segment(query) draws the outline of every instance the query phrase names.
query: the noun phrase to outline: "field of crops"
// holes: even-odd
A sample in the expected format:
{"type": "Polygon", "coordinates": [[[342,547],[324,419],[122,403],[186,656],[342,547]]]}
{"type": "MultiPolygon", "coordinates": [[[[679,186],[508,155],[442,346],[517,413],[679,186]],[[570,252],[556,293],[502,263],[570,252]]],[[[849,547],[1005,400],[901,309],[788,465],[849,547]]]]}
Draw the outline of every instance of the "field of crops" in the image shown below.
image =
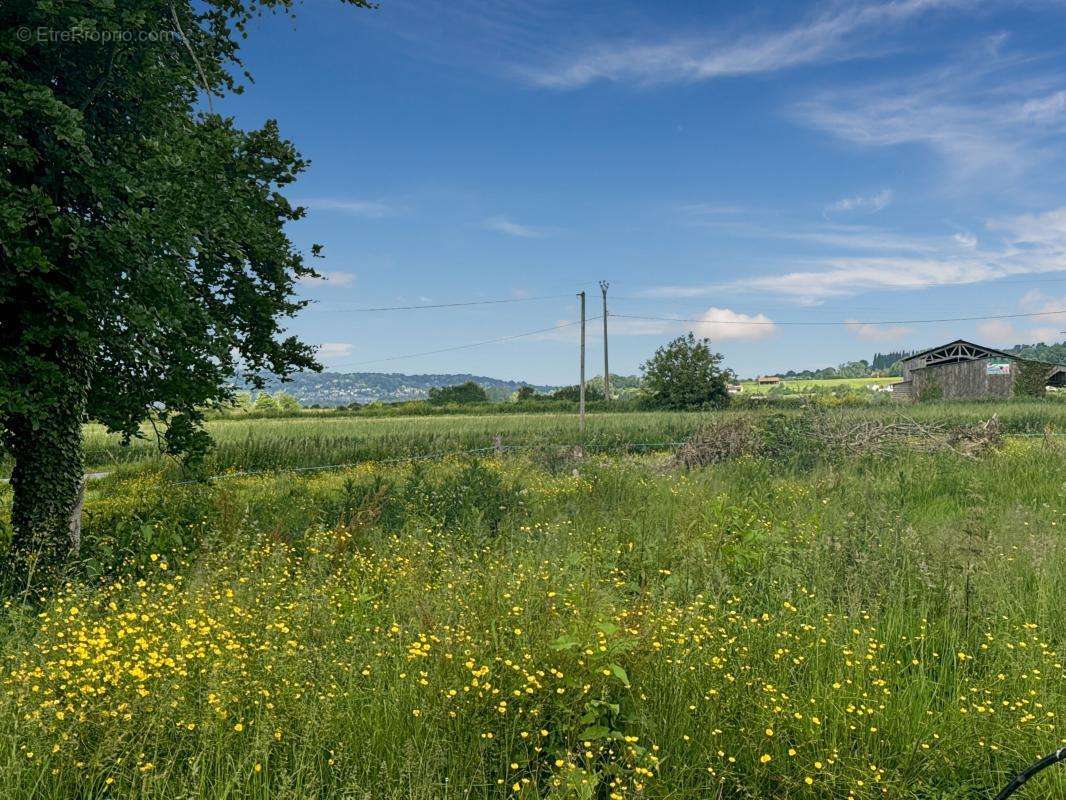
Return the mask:
{"type": "MultiPolygon", "coordinates": [[[[0,621],[0,774],[5,796],[32,798],[510,798],[568,800],[748,798],[957,800],[990,797],[1015,771],[1066,742],[1066,624],[1060,606],[1066,591],[1066,437],[1009,436],[981,454],[804,451],[792,432],[802,411],[755,420],[775,447],[691,471],[672,465],[670,453],[591,448],[582,460],[552,448],[308,472],[279,472],[187,484],[142,446],[123,450],[92,429],[87,440],[94,465],[126,460],[129,467],[89,486],[80,575],[36,604],[7,603],[0,621]]],[[[510,444],[576,443],[573,417],[224,420],[211,425],[218,442],[210,468],[271,469],[487,446],[497,432],[510,444]]],[[[1066,406],[1035,402],[838,410],[844,423],[905,413],[926,423],[968,424],[997,415],[1007,433],[1066,432],[1066,406]]],[[[676,441],[710,417],[662,413],[591,417],[588,441],[598,445],[676,441]]],[[[1024,797],[1066,797],[1066,769],[1036,777],[1024,797]]]]}

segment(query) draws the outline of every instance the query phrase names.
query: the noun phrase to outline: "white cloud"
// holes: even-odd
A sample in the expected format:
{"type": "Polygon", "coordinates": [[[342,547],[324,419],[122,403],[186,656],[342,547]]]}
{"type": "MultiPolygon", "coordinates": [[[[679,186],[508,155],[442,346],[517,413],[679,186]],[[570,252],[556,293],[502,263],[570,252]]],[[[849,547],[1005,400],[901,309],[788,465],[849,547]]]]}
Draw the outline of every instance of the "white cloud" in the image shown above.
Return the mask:
{"type": "Polygon", "coordinates": [[[1023,118],[1035,123],[1053,122],[1062,117],[1066,111],[1066,91],[1059,90],[1045,96],[1034,98],[1025,102],[1021,108],[1020,113],[1023,118]]]}
{"type": "Polygon", "coordinates": [[[846,326],[857,338],[868,341],[890,341],[897,340],[913,332],[913,328],[903,326],[871,324],[852,320],[847,322],[846,326]]]}
{"type": "Polygon", "coordinates": [[[812,300],[849,296],[864,291],[891,289],[902,290],[949,284],[981,282],[1004,276],[1005,272],[978,258],[968,259],[884,257],[827,259],[825,269],[796,271],[780,275],[755,277],[734,282],[733,288],[769,292],[812,300]]]}
{"type": "Polygon", "coordinates": [[[859,42],[872,37],[885,37],[896,27],[922,14],[955,6],[973,6],[973,0],[897,0],[893,2],[835,4],[827,11],[790,28],[775,31],[745,34],[717,30],[701,35],[688,34],[656,43],[628,42],[601,43],[576,54],[569,54],[547,65],[521,70],[521,76],[536,85],[562,89],[575,89],[602,80],[646,85],[709,80],[716,78],[766,73],[813,64],[866,57],[877,52],[871,47],[860,47],[859,42]]]}
{"type": "Polygon", "coordinates": [[[356,200],[332,198],[308,198],[297,201],[299,204],[315,210],[334,211],[368,219],[379,219],[394,216],[400,213],[400,209],[395,206],[379,201],[356,200]]]}
{"type": "Polygon", "coordinates": [[[1028,214],[1006,219],[993,220],[988,223],[989,229],[1004,231],[1011,242],[1015,244],[1040,245],[1058,250],[1066,250],[1066,207],[1061,207],[1041,214],[1028,214]]]}
{"type": "Polygon", "coordinates": [[[699,317],[699,322],[695,323],[694,333],[715,340],[757,340],[771,336],[776,332],[776,327],[770,318],[763,314],[748,315],[725,308],[711,307],[699,317]]]}
{"type": "Polygon", "coordinates": [[[886,189],[869,196],[856,196],[843,198],[831,204],[826,208],[826,212],[853,212],[857,211],[871,213],[875,213],[882,210],[892,202],[893,194],[890,189],[886,189]]]}
{"type": "Polygon", "coordinates": [[[354,351],[354,344],[345,342],[327,342],[319,345],[317,351],[317,356],[323,360],[328,361],[348,356],[354,351]]]}
{"type": "Polygon", "coordinates": [[[502,216],[498,216],[484,220],[481,225],[486,229],[514,237],[523,238],[542,238],[550,234],[547,229],[538,228],[518,223],[502,216]]]}
{"type": "Polygon", "coordinates": [[[845,89],[824,91],[793,107],[796,119],[851,143],[869,147],[924,146],[939,155],[951,168],[956,181],[946,186],[956,190],[959,181],[980,175],[1000,182],[1014,178],[1058,153],[1050,141],[1066,132],[1066,115],[1059,107],[1066,104],[1066,94],[1056,88],[1063,82],[1058,72],[1036,73],[1032,64],[1021,58],[1003,58],[984,63],[961,63],[926,73],[845,89]]]}
{"type": "Polygon", "coordinates": [[[353,273],[342,271],[320,271],[320,277],[315,278],[309,277],[304,277],[299,279],[298,283],[305,286],[311,287],[327,285],[334,287],[347,287],[354,284],[356,277],[353,273]]]}
{"type": "Polygon", "coordinates": [[[803,304],[816,304],[833,297],[846,297],[869,291],[919,289],[947,285],[976,284],[1011,277],[1066,271],[1066,206],[1045,212],[990,220],[985,224],[990,230],[1002,232],[1003,238],[997,247],[982,248],[972,234],[911,238],[865,226],[824,226],[821,230],[768,232],[764,235],[807,242],[853,251],[857,254],[797,259],[801,267],[776,274],[757,275],[725,282],[696,285],[662,285],[642,291],[643,296],[661,298],[688,298],[735,293],[765,293],[785,296],[803,304]]]}

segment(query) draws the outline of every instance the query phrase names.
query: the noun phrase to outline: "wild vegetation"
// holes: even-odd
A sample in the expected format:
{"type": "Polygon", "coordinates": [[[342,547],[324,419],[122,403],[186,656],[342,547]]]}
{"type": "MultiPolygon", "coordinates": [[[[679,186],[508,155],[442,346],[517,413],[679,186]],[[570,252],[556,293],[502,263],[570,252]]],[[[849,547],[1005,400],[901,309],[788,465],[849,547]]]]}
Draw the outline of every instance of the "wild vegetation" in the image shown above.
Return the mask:
{"type": "MultiPolygon", "coordinates": [[[[166,470],[169,475],[190,478],[227,471],[317,467],[374,459],[393,459],[491,447],[497,433],[505,447],[572,445],[580,443],[576,414],[568,407],[569,413],[503,413],[402,417],[321,416],[314,413],[291,418],[212,419],[204,426],[214,443],[197,471],[183,468],[180,461],[159,454],[151,425],[142,429],[143,437],[127,444],[98,425],[85,426],[84,445],[86,467],[93,471],[166,470]]],[[[972,424],[996,415],[1007,433],[1042,435],[1046,429],[1066,433],[1066,404],[1057,401],[1016,399],[1009,403],[974,402],[962,403],[942,402],[911,406],[815,406],[842,419],[913,419],[921,421],[972,424]]],[[[736,407],[717,412],[611,412],[599,410],[589,416],[585,445],[594,450],[681,442],[707,420],[777,413],[794,416],[810,412],[798,405],[768,409],[736,407]]],[[[0,462],[0,470],[10,469],[10,462],[0,462]]]]}
{"type": "MultiPolygon", "coordinates": [[[[79,575],[35,605],[10,600],[3,615],[0,776],[10,797],[68,797],[681,798],[968,798],[1004,783],[1015,770],[1066,740],[1059,716],[1066,700],[1061,599],[1066,589],[1064,446],[1054,437],[1011,437],[978,454],[891,449],[847,454],[815,448],[802,414],[664,414],[594,416],[593,437],[664,435],[712,420],[757,423],[761,448],[692,471],[671,464],[670,453],[598,454],[543,447],[526,452],[180,483],[149,460],[134,474],[91,483],[79,575]]],[[[508,439],[571,435],[572,420],[541,417],[337,421],[348,436],[373,437],[382,454],[439,436],[480,442],[503,421],[508,439]]],[[[219,450],[243,466],[274,466],[319,420],[218,422],[219,450]]],[[[926,418],[948,425],[998,414],[1008,432],[1062,424],[1057,405],[933,405],[926,418]]],[[[1064,776],[1049,771],[1032,790],[1043,797],[1066,791],[1064,776]]],[[[848,425],[885,419],[847,409],[836,414],[848,425]]],[[[342,434],[335,432],[314,455],[337,457],[342,434]]]]}

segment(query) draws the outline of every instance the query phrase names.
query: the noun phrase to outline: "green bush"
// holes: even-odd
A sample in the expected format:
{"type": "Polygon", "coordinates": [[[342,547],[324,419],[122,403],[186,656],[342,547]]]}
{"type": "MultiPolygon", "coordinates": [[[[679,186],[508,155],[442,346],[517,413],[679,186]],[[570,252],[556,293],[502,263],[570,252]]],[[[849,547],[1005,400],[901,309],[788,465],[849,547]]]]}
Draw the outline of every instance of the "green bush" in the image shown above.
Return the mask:
{"type": "Polygon", "coordinates": [[[1013,381],[1013,392],[1015,396],[1026,397],[1043,397],[1046,393],[1046,383],[1050,368],[1047,364],[1033,361],[1016,361],[1013,366],[1016,372],[1013,381]]]}
{"type": "Polygon", "coordinates": [[[429,404],[436,406],[441,406],[451,404],[488,403],[488,396],[484,388],[472,380],[462,384],[451,386],[430,388],[428,394],[429,404]]]}

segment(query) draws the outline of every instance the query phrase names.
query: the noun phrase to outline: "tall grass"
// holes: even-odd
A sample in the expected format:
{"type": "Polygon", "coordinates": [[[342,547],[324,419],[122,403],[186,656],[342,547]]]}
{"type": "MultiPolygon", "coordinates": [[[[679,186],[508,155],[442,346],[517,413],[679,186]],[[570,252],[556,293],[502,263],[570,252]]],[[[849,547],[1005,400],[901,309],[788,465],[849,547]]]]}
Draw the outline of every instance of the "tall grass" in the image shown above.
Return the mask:
{"type": "MultiPolygon", "coordinates": [[[[1066,704],[1061,598],[1066,595],[1064,451],[1041,441],[1016,441],[978,461],[947,454],[852,459],[801,470],[750,458],[687,475],[664,469],[662,458],[592,458],[552,471],[524,457],[485,462],[476,473],[455,458],[427,466],[371,465],[325,474],[245,477],[209,485],[172,486],[151,475],[97,483],[88,500],[87,548],[127,549],[131,560],[119,578],[72,584],[50,598],[39,615],[9,605],[4,618],[0,774],[7,796],[45,798],[639,798],[965,798],[990,795],[1014,770],[1066,740],[1060,716],[1066,704]],[[136,543],[113,537],[118,528],[140,536],[136,543]]],[[[1043,775],[1033,797],[1063,796],[1064,775],[1043,775]]]]}
{"type": "MultiPolygon", "coordinates": [[[[229,470],[254,470],[318,466],[374,459],[396,458],[489,447],[497,433],[507,446],[542,446],[580,443],[577,415],[550,414],[498,414],[481,416],[369,418],[307,416],[281,419],[217,420],[206,423],[215,445],[204,466],[209,475],[229,470]]],[[[1038,434],[1047,429],[1066,433],[1066,403],[1051,401],[936,403],[834,409],[830,412],[844,420],[904,416],[932,423],[971,424],[998,414],[1006,432],[1038,434]]],[[[732,410],[721,412],[630,412],[589,414],[585,443],[594,447],[614,447],[629,443],[661,443],[681,440],[710,418],[771,413],[802,414],[811,412],[797,408],[762,410],[732,410]]],[[[99,425],[88,425],[84,437],[86,463],[90,469],[111,469],[124,464],[152,470],[166,468],[180,473],[175,463],[161,459],[151,433],[125,447],[99,425]]]]}

